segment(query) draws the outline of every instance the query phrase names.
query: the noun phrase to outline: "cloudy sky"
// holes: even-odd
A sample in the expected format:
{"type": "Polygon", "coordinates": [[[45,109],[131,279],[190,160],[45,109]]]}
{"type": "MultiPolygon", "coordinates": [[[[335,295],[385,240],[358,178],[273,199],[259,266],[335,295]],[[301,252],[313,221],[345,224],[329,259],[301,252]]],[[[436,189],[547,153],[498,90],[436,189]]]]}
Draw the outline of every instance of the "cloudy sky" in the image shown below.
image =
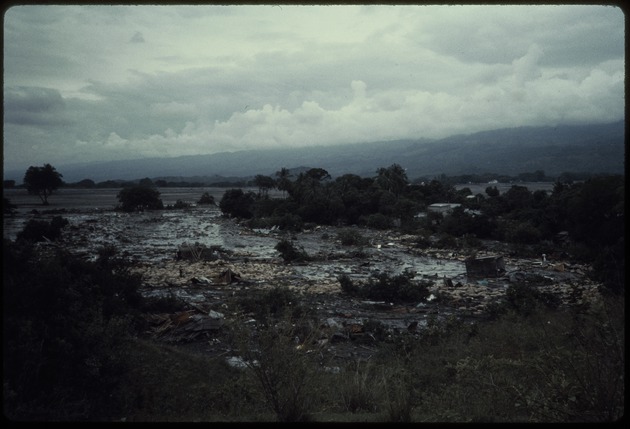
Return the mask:
{"type": "Polygon", "coordinates": [[[611,122],[624,119],[624,18],[622,10],[611,6],[428,6],[424,5],[328,6],[155,6],[14,6],[4,13],[4,169],[20,169],[51,162],[54,166],[86,161],[203,154],[266,147],[322,145],[401,139],[433,138],[513,126],[611,122]]]}

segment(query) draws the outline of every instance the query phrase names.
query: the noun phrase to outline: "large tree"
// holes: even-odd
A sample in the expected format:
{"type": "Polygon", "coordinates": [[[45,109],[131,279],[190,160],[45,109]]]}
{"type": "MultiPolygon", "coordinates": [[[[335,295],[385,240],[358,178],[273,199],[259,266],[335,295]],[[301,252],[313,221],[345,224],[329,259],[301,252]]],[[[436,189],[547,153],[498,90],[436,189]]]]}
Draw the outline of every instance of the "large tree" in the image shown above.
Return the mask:
{"type": "Polygon", "coordinates": [[[25,174],[23,181],[27,188],[28,192],[39,196],[43,205],[48,205],[48,197],[63,184],[62,178],[63,176],[53,167],[49,164],[46,164],[42,167],[37,167],[33,166],[29,167],[25,174]]]}
{"type": "Polygon", "coordinates": [[[409,182],[405,169],[397,164],[393,164],[389,167],[385,168],[379,168],[377,171],[376,184],[385,190],[391,192],[398,197],[405,189],[409,182]]]}
{"type": "Polygon", "coordinates": [[[276,182],[272,177],[259,174],[255,176],[254,180],[254,184],[259,187],[259,196],[267,196],[269,190],[276,187],[276,182]]]}

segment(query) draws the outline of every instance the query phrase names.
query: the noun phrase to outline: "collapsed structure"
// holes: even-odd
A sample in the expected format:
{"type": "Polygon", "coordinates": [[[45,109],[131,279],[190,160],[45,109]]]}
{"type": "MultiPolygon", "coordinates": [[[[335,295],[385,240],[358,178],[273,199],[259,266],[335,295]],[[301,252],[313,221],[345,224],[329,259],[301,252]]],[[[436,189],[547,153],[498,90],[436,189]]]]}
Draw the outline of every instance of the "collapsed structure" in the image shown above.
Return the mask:
{"type": "Polygon", "coordinates": [[[468,277],[499,277],[505,273],[505,264],[502,256],[486,256],[479,258],[469,258],[465,260],[466,272],[468,277]]]}

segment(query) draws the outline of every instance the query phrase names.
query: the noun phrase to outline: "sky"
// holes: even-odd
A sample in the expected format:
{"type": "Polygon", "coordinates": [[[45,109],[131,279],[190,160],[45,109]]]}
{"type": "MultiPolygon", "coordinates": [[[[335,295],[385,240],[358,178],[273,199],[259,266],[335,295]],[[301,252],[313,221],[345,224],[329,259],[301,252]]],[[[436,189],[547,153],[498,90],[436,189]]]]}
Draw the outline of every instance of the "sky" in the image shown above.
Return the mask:
{"type": "Polygon", "coordinates": [[[623,11],[615,6],[591,5],[386,5],[226,5],[183,6],[179,5],[96,6],[92,5],[22,5],[4,10],[3,161],[5,171],[50,163],[54,166],[85,162],[205,154],[262,148],[295,147],[409,139],[438,138],[508,127],[614,122],[625,118],[625,24],[623,11]]]}

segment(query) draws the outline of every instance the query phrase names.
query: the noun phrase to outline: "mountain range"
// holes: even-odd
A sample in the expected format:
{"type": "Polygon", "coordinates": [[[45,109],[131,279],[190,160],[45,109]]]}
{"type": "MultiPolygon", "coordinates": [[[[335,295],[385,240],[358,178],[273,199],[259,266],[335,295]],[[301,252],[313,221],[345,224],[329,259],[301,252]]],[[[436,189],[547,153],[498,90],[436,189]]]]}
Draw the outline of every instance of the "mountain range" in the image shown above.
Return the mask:
{"type": "MultiPolygon", "coordinates": [[[[387,141],[329,146],[251,150],[169,158],[153,158],[60,165],[55,166],[68,184],[89,178],[97,182],[107,180],[133,180],[148,177],[154,179],[167,178],[171,181],[193,181],[208,183],[218,182],[228,178],[250,178],[258,174],[273,176],[282,168],[293,169],[299,167],[323,168],[333,177],[349,173],[367,177],[374,177],[378,168],[398,164],[406,169],[409,178],[488,173],[514,175],[542,170],[548,176],[554,177],[564,172],[583,173],[625,174],[625,121],[603,124],[566,125],[553,127],[524,127],[493,130],[432,140],[424,139],[387,141]]],[[[25,171],[4,171],[4,177],[20,183],[25,171]]]]}

